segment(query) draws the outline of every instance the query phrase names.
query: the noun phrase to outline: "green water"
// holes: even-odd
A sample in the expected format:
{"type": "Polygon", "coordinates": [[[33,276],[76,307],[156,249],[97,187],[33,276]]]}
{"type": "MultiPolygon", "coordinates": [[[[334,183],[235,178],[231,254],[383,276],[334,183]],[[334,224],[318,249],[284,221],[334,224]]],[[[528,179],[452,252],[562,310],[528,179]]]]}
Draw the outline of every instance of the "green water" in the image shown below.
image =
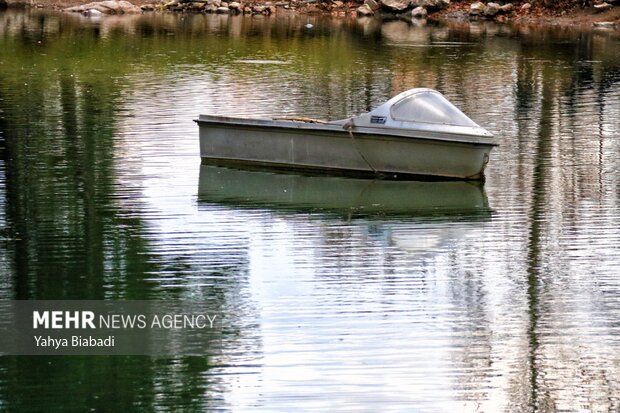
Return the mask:
{"type": "Polygon", "coordinates": [[[0,295],[4,299],[202,300],[215,297],[236,327],[224,333],[224,352],[212,357],[0,357],[0,411],[328,411],[617,411],[620,407],[620,230],[620,36],[617,31],[499,26],[487,23],[440,25],[284,16],[276,18],[160,14],[91,20],[73,15],[11,10],[0,13],[0,295]],[[437,88],[476,122],[497,135],[501,144],[492,154],[484,187],[458,183],[395,183],[237,171],[200,165],[195,119],[199,113],[247,116],[301,116],[336,119],[362,112],[411,87],[437,88]]]}

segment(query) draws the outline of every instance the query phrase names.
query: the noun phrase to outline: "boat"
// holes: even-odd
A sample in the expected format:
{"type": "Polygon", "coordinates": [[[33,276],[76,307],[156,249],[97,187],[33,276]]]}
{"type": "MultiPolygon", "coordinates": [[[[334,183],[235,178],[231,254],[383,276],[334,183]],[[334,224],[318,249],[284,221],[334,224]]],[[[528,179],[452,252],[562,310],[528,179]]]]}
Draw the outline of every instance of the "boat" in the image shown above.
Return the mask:
{"type": "Polygon", "coordinates": [[[401,93],[369,112],[346,119],[331,121],[302,118],[251,119],[208,115],[200,115],[196,121],[199,127],[201,160],[206,164],[291,170],[345,175],[368,176],[390,179],[417,179],[421,178],[440,179],[483,180],[491,149],[498,144],[493,135],[470,119],[438,92],[428,88],[416,88],[401,93]]]}

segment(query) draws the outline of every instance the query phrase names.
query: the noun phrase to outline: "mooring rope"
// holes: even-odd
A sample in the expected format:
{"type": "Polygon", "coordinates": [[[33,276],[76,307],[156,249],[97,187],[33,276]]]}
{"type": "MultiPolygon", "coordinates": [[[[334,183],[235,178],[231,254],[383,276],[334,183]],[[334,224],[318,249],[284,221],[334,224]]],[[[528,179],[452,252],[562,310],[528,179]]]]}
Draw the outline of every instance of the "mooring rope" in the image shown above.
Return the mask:
{"type": "Polygon", "coordinates": [[[299,121],[309,123],[314,123],[324,124],[329,123],[323,120],[304,117],[274,117],[271,119],[276,120],[277,120],[299,121]]]}
{"type": "Polygon", "coordinates": [[[349,135],[353,141],[355,149],[367,165],[373,172],[374,173],[378,175],[379,174],[378,172],[372,165],[364,155],[359,147],[355,138],[352,131],[354,126],[355,126],[353,122],[353,118],[351,118],[346,122],[344,123],[343,128],[348,131],[349,135]]]}

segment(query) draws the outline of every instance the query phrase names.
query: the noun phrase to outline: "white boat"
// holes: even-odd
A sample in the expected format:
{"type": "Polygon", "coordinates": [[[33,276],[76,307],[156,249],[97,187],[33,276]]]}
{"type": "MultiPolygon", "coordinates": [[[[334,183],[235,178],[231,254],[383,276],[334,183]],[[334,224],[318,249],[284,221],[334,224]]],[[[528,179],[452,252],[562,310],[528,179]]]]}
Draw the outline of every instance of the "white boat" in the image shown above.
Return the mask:
{"type": "Polygon", "coordinates": [[[203,163],[239,166],[261,167],[356,175],[368,175],[391,179],[421,178],[477,180],[483,179],[490,152],[497,144],[492,134],[472,121],[437,91],[423,88],[417,88],[399,94],[370,112],[344,120],[324,121],[301,118],[252,119],[202,115],[197,120],[200,132],[200,152],[203,163]]]}

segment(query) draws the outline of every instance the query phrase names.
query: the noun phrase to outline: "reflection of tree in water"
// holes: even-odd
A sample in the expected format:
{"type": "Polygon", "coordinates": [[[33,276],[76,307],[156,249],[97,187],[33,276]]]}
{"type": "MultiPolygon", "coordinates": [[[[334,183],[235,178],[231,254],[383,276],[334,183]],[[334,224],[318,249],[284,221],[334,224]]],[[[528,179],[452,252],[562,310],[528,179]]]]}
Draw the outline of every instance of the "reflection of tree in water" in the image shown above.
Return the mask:
{"type": "MultiPolygon", "coordinates": [[[[8,269],[2,275],[2,297],[13,299],[178,299],[185,289],[164,289],[146,278],[164,267],[182,276],[189,271],[186,264],[169,256],[162,258],[152,254],[153,241],[140,197],[140,181],[125,186],[119,182],[119,175],[131,175],[117,164],[117,151],[121,150],[116,135],[122,91],[132,86],[113,80],[127,70],[126,62],[101,61],[114,46],[101,41],[97,28],[66,23],[62,30],[54,30],[55,17],[22,15],[16,24],[23,28],[10,33],[11,25],[0,37],[0,60],[7,52],[7,64],[0,66],[0,145],[2,173],[6,177],[2,196],[3,220],[0,265],[8,269]],[[34,66],[30,60],[49,50],[52,54],[57,45],[67,53],[66,59],[56,54],[57,62],[41,57],[34,66]],[[73,30],[81,31],[81,38],[62,37],[73,30]],[[99,74],[88,70],[99,65],[99,74]]],[[[5,379],[0,387],[1,404],[11,411],[44,410],[63,405],[78,410],[116,410],[120,411],[187,406],[200,410],[208,409],[211,402],[220,405],[226,387],[219,376],[211,374],[213,366],[221,361],[210,357],[157,359],[146,357],[3,357],[0,368],[5,379]]],[[[230,293],[239,287],[238,282],[227,281],[201,287],[201,292],[221,303],[223,310],[232,305],[229,317],[235,318],[241,294],[230,293]]],[[[222,338],[225,346],[235,348],[240,341],[254,348],[257,344],[243,335],[252,333],[231,330],[222,338]]],[[[237,257],[238,272],[244,273],[248,258],[237,257]]],[[[132,57],[120,54],[120,60],[132,57]]]]}
{"type": "MultiPolygon", "coordinates": [[[[604,341],[591,340],[587,331],[572,332],[569,345],[564,345],[562,337],[569,328],[579,326],[579,321],[571,319],[570,313],[576,310],[563,304],[568,300],[589,300],[588,293],[582,290],[578,298],[571,297],[571,290],[577,289],[582,269],[559,259],[565,254],[559,238],[565,230],[589,232],[589,222],[579,217],[581,209],[592,216],[591,201],[601,202],[609,195],[603,193],[611,182],[602,176],[602,169],[616,163],[602,141],[607,137],[600,133],[593,136],[590,132],[606,129],[612,121],[610,114],[619,109],[612,104],[613,86],[617,89],[618,83],[609,82],[609,77],[617,77],[617,59],[606,59],[604,49],[596,53],[590,48],[591,34],[578,36],[576,49],[572,43],[526,42],[517,80],[517,107],[524,112],[520,125],[519,139],[534,147],[529,158],[522,157],[519,162],[532,167],[531,176],[519,174],[519,179],[531,178],[529,206],[527,244],[527,282],[526,297],[529,320],[528,328],[529,406],[532,411],[552,411],[559,408],[572,408],[579,398],[581,405],[604,409],[613,408],[608,394],[617,392],[619,383],[609,379],[614,373],[607,361],[593,356],[592,352],[605,347],[604,341]],[[567,74],[565,67],[557,63],[536,67],[535,61],[555,55],[577,67],[567,74]],[[604,71],[610,74],[597,81],[591,61],[597,58],[602,59],[604,65],[613,65],[604,71]],[[563,389],[579,389],[580,394],[568,393],[563,389]],[[537,130],[532,133],[532,120],[537,130]],[[590,117],[596,122],[583,121],[590,117]],[[594,157],[599,162],[589,162],[594,157]]],[[[603,291],[594,291],[594,302],[605,299],[603,291]]],[[[598,205],[595,210],[602,214],[607,213],[598,205]]],[[[595,305],[587,311],[596,313],[595,305]]],[[[610,222],[611,227],[618,225],[610,222]]]]}
{"type": "MultiPolygon", "coordinates": [[[[10,222],[15,239],[15,297],[22,299],[78,298],[102,299],[109,292],[118,297],[142,297],[144,288],[136,270],[149,268],[147,244],[140,236],[142,224],[139,219],[118,217],[115,200],[116,194],[113,160],[115,147],[114,136],[114,113],[118,92],[105,83],[77,82],[78,73],[62,73],[55,79],[36,79],[32,76],[26,80],[30,87],[26,90],[15,90],[14,102],[4,111],[9,113],[11,125],[7,135],[7,194],[10,222]],[[114,268],[117,263],[122,263],[121,268],[114,268]]],[[[139,216],[137,211],[124,214],[139,216]]]]}
{"type": "MultiPolygon", "coordinates": [[[[579,396],[594,406],[609,406],[608,394],[616,392],[620,384],[608,378],[615,375],[600,358],[589,365],[585,359],[589,343],[560,350],[549,344],[549,335],[561,335],[561,326],[570,311],[559,303],[577,288],[570,283],[571,272],[583,271],[564,257],[559,238],[566,230],[587,236],[591,230],[587,216],[596,210],[608,228],[618,227],[617,219],[608,214],[619,207],[617,181],[608,172],[618,170],[617,145],[612,135],[617,134],[619,63],[613,37],[599,34],[549,30],[544,32],[529,28],[502,28],[494,32],[472,30],[470,25],[450,29],[442,37],[443,41],[482,42],[487,37],[498,36],[503,38],[486,47],[458,46],[463,51],[454,55],[447,47],[410,47],[417,37],[424,35],[428,44],[437,33],[398,22],[389,38],[393,45],[394,91],[420,86],[439,88],[468,113],[472,113],[492,128],[498,117],[508,118],[506,111],[497,111],[496,107],[515,110],[516,140],[502,141],[502,148],[493,155],[510,158],[498,172],[511,178],[506,180],[502,198],[512,199],[515,194],[531,194],[531,198],[513,200],[505,206],[523,205],[528,208],[529,229],[523,235],[526,268],[525,300],[529,317],[526,343],[515,343],[517,351],[525,353],[515,358],[528,362],[527,371],[516,369],[507,382],[508,404],[519,409],[546,410],[576,402],[576,396],[557,391],[557,387],[569,389],[592,389],[579,396]],[[576,366],[563,374],[557,370],[561,366],[576,366]]],[[[460,389],[472,389],[471,379],[482,386],[490,377],[476,358],[491,360],[494,341],[488,319],[482,279],[469,272],[454,282],[454,302],[471,312],[470,318],[482,324],[460,332],[465,337],[474,337],[456,357],[473,368],[460,389]],[[477,353],[480,345],[488,350],[477,353]]],[[[510,130],[515,126],[499,121],[497,130],[510,130]]],[[[518,274],[506,274],[513,282],[520,283],[518,274]]],[[[604,300],[606,293],[598,288],[595,296],[604,300]]],[[[593,304],[590,315],[595,314],[599,305],[593,304]]],[[[461,261],[455,268],[464,267],[461,261]]]]}

